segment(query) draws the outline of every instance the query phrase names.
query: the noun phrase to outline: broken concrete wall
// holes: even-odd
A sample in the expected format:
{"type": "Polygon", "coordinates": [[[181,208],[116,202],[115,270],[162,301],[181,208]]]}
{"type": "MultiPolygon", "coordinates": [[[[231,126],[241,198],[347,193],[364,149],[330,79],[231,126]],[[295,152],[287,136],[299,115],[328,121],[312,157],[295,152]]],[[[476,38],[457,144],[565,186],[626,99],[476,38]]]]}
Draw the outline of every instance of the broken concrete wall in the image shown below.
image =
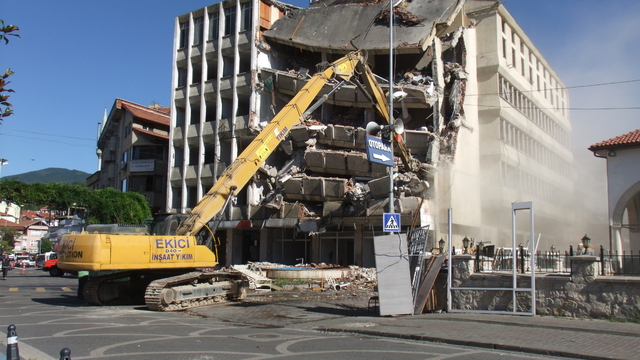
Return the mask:
{"type": "MultiPolygon", "coordinates": [[[[377,163],[370,163],[366,155],[365,125],[373,114],[370,103],[354,84],[348,84],[331,94],[325,104],[301,124],[294,127],[279,153],[290,157],[285,168],[279,169],[271,194],[265,194],[265,204],[281,210],[276,216],[302,215],[299,210],[282,212],[293,204],[305,204],[307,215],[314,214],[321,221],[339,218],[353,220],[381,215],[385,211],[390,189],[387,167],[377,163]]],[[[395,78],[394,90],[401,90],[409,94],[404,101],[394,105],[395,117],[405,121],[405,132],[401,139],[419,165],[417,171],[411,171],[397,159],[394,180],[395,209],[406,215],[424,208],[439,208],[423,204],[424,200],[433,201],[440,194],[433,187],[439,163],[451,164],[454,160],[460,128],[473,129],[472,125],[465,122],[464,102],[467,83],[466,65],[465,28],[459,28],[449,34],[441,32],[438,39],[431,30],[419,46],[421,53],[398,51],[396,57],[401,67],[395,78]]],[[[284,69],[262,69],[262,80],[268,80],[272,89],[272,105],[277,112],[308,82],[307,69],[314,69],[318,58],[331,61],[343,56],[321,46],[310,48],[302,47],[284,69]]],[[[265,38],[272,46],[272,55],[284,59],[293,54],[291,44],[275,34],[285,33],[287,19],[282,19],[265,38]]],[[[305,22],[304,33],[314,30],[315,25],[302,15],[317,11],[331,13],[337,10],[330,5],[327,9],[303,10],[294,16],[305,22]]],[[[382,55],[369,55],[369,63],[375,69],[384,69],[382,55]]],[[[327,93],[335,84],[329,81],[319,94],[327,93]]],[[[403,18],[413,19],[411,11],[404,7],[403,18]]],[[[452,0],[450,9],[458,8],[459,2],[452,0]]],[[[388,91],[389,85],[380,80],[383,91],[388,91]]],[[[430,5],[415,3],[411,8],[430,5]]],[[[407,23],[406,27],[416,27],[407,23]]]]}

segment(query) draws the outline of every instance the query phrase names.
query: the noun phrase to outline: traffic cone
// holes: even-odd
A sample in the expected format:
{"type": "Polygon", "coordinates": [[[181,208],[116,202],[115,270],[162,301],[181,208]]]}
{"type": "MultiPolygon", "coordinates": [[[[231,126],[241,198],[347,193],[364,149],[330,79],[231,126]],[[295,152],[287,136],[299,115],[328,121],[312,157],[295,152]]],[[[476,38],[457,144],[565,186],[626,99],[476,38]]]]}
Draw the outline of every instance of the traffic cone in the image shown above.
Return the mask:
{"type": "Polygon", "coordinates": [[[70,353],[71,353],[70,349],[66,348],[63,348],[60,352],[60,360],[71,360],[70,353]]]}
{"type": "Polygon", "coordinates": [[[18,344],[18,340],[15,325],[12,324],[7,327],[7,343],[6,356],[6,360],[20,360],[18,344]]]}

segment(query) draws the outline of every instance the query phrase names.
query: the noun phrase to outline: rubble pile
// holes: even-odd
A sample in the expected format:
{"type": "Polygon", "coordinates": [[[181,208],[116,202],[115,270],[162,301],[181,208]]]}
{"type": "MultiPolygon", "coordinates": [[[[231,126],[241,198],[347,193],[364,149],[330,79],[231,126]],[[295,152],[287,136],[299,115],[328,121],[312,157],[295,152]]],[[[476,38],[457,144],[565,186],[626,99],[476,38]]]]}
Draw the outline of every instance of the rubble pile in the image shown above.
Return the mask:
{"type": "MultiPolygon", "coordinates": [[[[410,12],[404,9],[403,6],[407,3],[404,2],[394,8],[394,24],[402,26],[415,26],[420,24],[423,21],[410,12]]],[[[385,8],[376,16],[375,21],[381,24],[389,24],[389,8],[385,8]]]]}

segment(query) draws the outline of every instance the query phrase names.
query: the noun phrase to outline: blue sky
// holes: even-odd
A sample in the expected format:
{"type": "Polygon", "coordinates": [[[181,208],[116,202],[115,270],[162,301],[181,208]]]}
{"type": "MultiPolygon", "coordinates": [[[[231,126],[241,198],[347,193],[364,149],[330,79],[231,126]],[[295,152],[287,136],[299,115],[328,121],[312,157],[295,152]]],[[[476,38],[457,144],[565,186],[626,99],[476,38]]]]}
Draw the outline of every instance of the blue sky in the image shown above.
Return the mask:
{"type": "MultiPolygon", "coordinates": [[[[117,97],[145,105],[155,102],[168,107],[171,95],[170,84],[174,17],[211,4],[216,0],[93,0],[21,0],[4,2],[0,19],[20,27],[21,39],[11,38],[9,45],[0,45],[0,67],[15,70],[10,87],[16,91],[10,98],[16,114],[5,119],[0,126],[0,158],[8,158],[9,164],[2,167],[2,177],[52,167],[74,169],[92,173],[98,169],[95,152],[98,122],[102,120],[105,107],[109,110],[117,97]]],[[[635,63],[639,57],[640,27],[637,17],[640,12],[640,0],[506,0],[505,5],[567,86],[587,85],[640,79],[640,67],[635,63]]],[[[639,110],[619,110],[624,107],[640,107],[640,82],[634,81],[628,83],[570,89],[571,117],[574,130],[573,144],[578,154],[597,168],[604,169],[604,161],[594,158],[585,148],[589,145],[640,128],[639,110]],[[617,108],[609,111],[590,110],[586,108],[617,108]]],[[[288,3],[306,7],[307,1],[296,0],[288,3]]]]}

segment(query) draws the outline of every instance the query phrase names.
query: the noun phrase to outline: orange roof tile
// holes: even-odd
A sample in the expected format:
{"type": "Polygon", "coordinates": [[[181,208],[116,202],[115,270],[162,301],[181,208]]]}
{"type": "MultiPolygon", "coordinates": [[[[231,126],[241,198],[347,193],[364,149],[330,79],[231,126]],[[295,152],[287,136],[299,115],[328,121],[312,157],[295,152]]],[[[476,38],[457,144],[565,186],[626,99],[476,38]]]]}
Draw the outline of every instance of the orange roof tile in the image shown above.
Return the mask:
{"type": "Polygon", "coordinates": [[[169,139],[169,136],[156,133],[146,130],[139,128],[134,128],[136,127],[132,128],[133,131],[138,133],[145,134],[160,138],[167,140],[169,139]]]}
{"type": "Polygon", "coordinates": [[[597,151],[597,150],[614,148],[633,147],[640,147],[640,129],[637,129],[626,134],[622,135],[591,145],[588,149],[592,151],[597,151]]]}
{"type": "Polygon", "coordinates": [[[118,107],[122,107],[131,112],[134,117],[145,120],[158,123],[169,127],[170,121],[170,117],[168,113],[163,111],[159,111],[130,102],[122,99],[116,100],[119,102],[118,107]]]}

